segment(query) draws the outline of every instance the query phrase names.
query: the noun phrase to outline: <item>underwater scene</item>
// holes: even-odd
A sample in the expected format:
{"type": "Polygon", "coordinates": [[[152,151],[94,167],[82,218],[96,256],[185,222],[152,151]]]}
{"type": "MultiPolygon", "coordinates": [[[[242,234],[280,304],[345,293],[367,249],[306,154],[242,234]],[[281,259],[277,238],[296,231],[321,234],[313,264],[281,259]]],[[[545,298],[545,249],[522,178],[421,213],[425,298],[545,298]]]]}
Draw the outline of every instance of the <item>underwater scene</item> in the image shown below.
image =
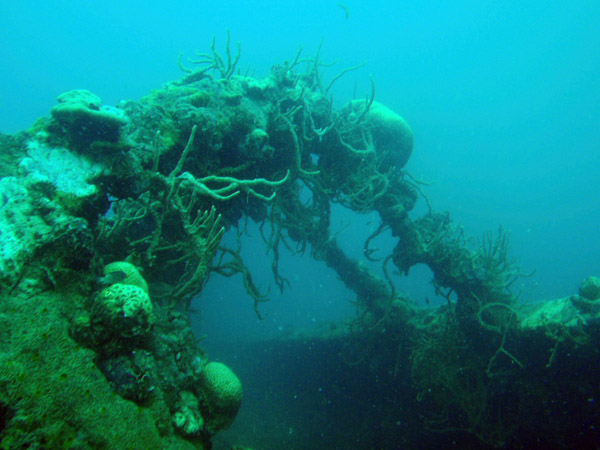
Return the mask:
{"type": "Polygon", "coordinates": [[[0,3],[0,202],[0,449],[206,449],[223,450],[600,449],[600,3],[580,1],[525,2],[459,0],[455,2],[329,1],[158,1],[25,0],[0,3]]]}

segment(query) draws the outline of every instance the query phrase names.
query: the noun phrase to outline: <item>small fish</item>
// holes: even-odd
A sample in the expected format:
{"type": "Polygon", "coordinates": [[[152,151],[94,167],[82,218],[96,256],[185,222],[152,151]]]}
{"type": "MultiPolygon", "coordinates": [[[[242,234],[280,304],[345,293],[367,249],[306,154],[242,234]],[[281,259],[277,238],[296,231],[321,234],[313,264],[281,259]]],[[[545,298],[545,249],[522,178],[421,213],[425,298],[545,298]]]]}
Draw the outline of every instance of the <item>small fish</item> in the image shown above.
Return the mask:
{"type": "Polygon", "coordinates": [[[346,20],[348,20],[350,16],[350,12],[349,7],[341,3],[339,3],[336,5],[343,9],[345,14],[346,20]]]}

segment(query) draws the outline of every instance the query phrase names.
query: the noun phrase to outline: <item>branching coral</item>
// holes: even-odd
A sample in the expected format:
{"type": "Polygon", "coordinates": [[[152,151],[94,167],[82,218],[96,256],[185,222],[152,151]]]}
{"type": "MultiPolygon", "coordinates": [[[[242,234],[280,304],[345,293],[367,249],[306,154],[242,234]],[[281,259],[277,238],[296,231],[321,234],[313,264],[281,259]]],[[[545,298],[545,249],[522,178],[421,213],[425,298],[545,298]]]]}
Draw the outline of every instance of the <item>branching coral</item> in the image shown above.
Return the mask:
{"type": "Polygon", "coordinates": [[[181,61],[181,54],[178,61],[181,70],[192,75],[194,80],[199,79],[205,75],[209,71],[214,70],[218,71],[222,79],[229,80],[234,73],[241,55],[241,43],[237,43],[237,53],[232,57],[230,45],[230,33],[227,29],[227,37],[226,46],[227,64],[223,59],[216,49],[216,38],[213,37],[210,54],[197,52],[198,59],[194,60],[189,60],[190,63],[204,66],[203,68],[195,71],[184,66],[181,61]]]}
{"type": "MultiPolygon", "coordinates": [[[[169,201],[178,194],[180,189],[190,191],[194,196],[199,195],[204,195],[210,197],[215,200],[224,201],[229,200],[244,192],[263,201],[270,201],[275,197],[275,192],[268,196],[262,194],[253,189],[256,187],[268,187],[275,188],[280,186],[288,180],[289,174],[289,169],[281,180],[275,181],[270,181],[263,178],[259,178],[246,180],[227,176],[222,176],[210,175],[203,177],[197,178],[188,172],[182,172],[186,160],[193,146],[197,126],[194,125],[187,143],[176,166],[167,177],[165,177],[156,172],[156,179],[165,183],[168,188],[166,201],[169,201]],[[210,184],[223,185],[223,187],[219,187],[209,188],[210,184]]],[[[155,167],[159,166],[157,161],[155,167]]]]}
{"type": "Polygon", "coordinates": [[[97,239],[97,246],[109,250],[116,245],[120,245],[119,251],[125,255],[137,255],[150,281],[150,285],[160,285],[162,303],[173,306],[178,305],[185,307],[194,295],[199,292],[206,277],[209,263],[215,253],[224,231],[215,208],[201,213],[179,204],[179,209],[172,204],[167,212],[160,203],[145,196],[136,201],[122,200],[117,203],[114,216],[101,222],[97,239]],[[168,227],[177,223],[177,233],[168,227]]]}
{"type": "MultiPolygon", "coordinates": [[[[156,170],[152,172],[150,189],[136,200],[117,200],[112,218],[104,220],[98,236],[99,244],[118,241],[123,242],[128,252],[140,254],[146,272],[169,286],[163,296],[170,305],[186,304],[199,292],[208,272],[209,265],[215,254],[224,231],[220,223],[221,219],[215,206],[201,213],[206,198],[219,201],[229,201],[243,192],[262,201],[269,202],[275,197],[275,192],[267,196],[257,191],[258,187],[278,188],[288,180],[289,172],[281,180],[271,181],[261,178],[247,180],[226,176],[211,175],[197,178],[188,172],[181,172],[193,146],[197,127],[194,127],[177,163],[166,177],[156,170]],[[208,187],[217,184],[223,187],[208,187]]],[[[157,159],[154,166],[158,166],[157,159]]]]}
{"type": "Polygon", "coordinates": [[[394,252],[394,261],[399,268],[406,272],[416,263],[425,263],[433,270],[436,286],[450,288],[458,297],[459,316],[466,319],[474,317],[485,330],[501,333],[510,325],[515,312],[511,307],[515,299],[509,288],[521,274],[520,269],[508,255],[509,236],[501,228],[496,238],[487,234],[479,247],[474,247],[470,238],[466,236],[462,228],[451,223],[448,216],[431,213],[414,222],[405,221],[403,227],[399,229],[401,239],[394,252]]]}

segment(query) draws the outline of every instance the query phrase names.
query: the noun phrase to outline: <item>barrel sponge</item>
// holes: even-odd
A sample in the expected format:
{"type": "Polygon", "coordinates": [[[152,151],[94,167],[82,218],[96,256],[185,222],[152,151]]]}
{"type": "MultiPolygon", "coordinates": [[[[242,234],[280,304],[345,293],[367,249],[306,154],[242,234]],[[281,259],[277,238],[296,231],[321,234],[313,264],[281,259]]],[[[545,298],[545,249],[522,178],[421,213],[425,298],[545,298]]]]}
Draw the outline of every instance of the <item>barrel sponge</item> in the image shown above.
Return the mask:
{"type": "Polygon", "coordinates": [[[142,289],[148,294],[148,286],[146,282],[135,265],[125,261],[117,261],[107,264],[104,268],[104,275],[108,276],[112,274],[116,274],[120,275],[119,280],[120,283],[126,285],[131,285],[136,286],[142,289]]]}
{"type": "Polygon", "coordinates": [[[214,433],[229,428],[233,422],[240,408],[242,399],[242,386],[240,381],[233,371],[224,364],[217,362],[209,362],[203,369],[201,377],[201,389],[209,408],[209,416],[207,422],[207,426],[210,431],[214,433]]]}
{"type": "Polygon", "coordinates": [[[138,286],[116,283],[98,293],[92,306],[90,320],[96,334],[100,339],[119,338],[132,338],[144,336],[150,331],[154,321],[153,312],[153,306],[147,293],[138,286]]]}

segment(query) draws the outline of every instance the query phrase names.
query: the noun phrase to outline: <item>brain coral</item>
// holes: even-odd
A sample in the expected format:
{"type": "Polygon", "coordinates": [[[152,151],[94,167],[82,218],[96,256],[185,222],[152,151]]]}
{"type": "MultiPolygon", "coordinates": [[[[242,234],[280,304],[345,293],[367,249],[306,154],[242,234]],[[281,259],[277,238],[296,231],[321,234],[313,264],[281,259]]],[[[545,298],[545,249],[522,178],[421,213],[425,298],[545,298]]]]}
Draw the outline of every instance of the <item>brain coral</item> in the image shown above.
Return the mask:
{"type": "Polygon", "coordinates": [[[414,140],[412,131],[404,119],[399,115],[381,103],[373,102],[367,115],[367,119],[372,128],[371,132],[373,136],[377,151],[380,155],[380,159],[386,164],[391,164],[401,168],[406,164],[412,152],[413,144],[414,140]]]}
{"type": "Polygon", "coordinates": [[[131,285],[139,287],[148,293],[148,286],[146,282],[135,265],[124,261],[118,261],[108,264],[104,268],[104,275],[108,276],[112,274],[120,274],[121,276],[119,280],[120,283],[126,285],[131,285]]]}
{"type": "MultiPolygon", "coordinates": [[[[370,139],[374,145],[378,161],[384,167],[395,166],[399,168],[404,167],[411,156],[414,140],[413,133],[406,121],[399,115],[381,103],[374,101],[370,107],[365,117],[365,124],[370,139]]],[[[349,103],[349,119],[354,120],[365,112],[365,100],[355,100],[349,103]]],[[[360,133],[349,138],[351,144],[358,148],[363,148],[364,136],[360,133]]]]}
{"type": "Polygon", "coordinates": [[[209,417],[207,421],[207,426],[211,432],[215,432],[226,429],[232,424],[240,408],[242,399],[242,386],[240,381],[236,375],[224,364],[217,362],[209,362],[202,371],[201,390],[209,406],[209,417]]]}
{"type": "Polygon", "coordinates": [[[153,323],[153,306],[147,293],[138,286],[117,283],[105,289],[97,295],[93,304],[90,319],[96,338],[102,341],[114,338],[130,338],[141,337],[150,331],[153,323]]]}

